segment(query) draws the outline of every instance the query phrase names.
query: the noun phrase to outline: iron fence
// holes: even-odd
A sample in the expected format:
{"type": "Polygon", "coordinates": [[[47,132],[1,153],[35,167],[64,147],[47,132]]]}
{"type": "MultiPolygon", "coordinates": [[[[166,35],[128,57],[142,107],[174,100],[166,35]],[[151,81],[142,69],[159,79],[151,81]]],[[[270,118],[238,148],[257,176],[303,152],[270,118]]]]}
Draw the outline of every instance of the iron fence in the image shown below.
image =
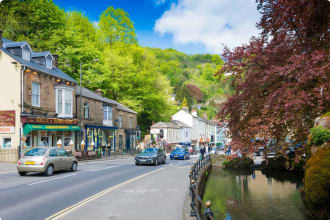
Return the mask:
{"type": "Polygon", "coordinates": [[[211,201],[206,201],[204,205],[203,201],[200,196],[197,189],[197,185],[198,179],[202,172],[206,167],[208,167],[211,162],[210,156],[209,154],[207,155],[195,162],[191,168],[189,175],[190,183],[190,187],[191,205],[190,203],[191,208],[190,217],[195,217],[199,220],[203,219],[201,214],[199,210],[201,208],[203,208],[204,212],[204,216],[206,220],[213,220],[214,218],[213,211],[212,213],[211,206],[211,201]]]}

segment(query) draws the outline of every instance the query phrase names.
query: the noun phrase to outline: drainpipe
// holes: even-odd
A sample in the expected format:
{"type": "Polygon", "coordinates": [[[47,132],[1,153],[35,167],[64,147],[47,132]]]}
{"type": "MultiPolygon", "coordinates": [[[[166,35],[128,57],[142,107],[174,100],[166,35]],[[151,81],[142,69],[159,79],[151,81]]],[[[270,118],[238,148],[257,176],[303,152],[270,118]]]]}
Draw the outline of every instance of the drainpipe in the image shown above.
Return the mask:
{"type": "Polygon", "coordinates": [[[21,158],[21,153],[23,149],[22,143],[22,139],[23,125],[21,121],[21,115],[24,110],[24,72],[26,68],[26,66],[21,66],[20,84],[21,90],[20,97],[21,95],[20,104],[20,109],[21,107],[20,116],[20,136],[19,134],[20,142],[18,154],[18,158],[21,158]]]}

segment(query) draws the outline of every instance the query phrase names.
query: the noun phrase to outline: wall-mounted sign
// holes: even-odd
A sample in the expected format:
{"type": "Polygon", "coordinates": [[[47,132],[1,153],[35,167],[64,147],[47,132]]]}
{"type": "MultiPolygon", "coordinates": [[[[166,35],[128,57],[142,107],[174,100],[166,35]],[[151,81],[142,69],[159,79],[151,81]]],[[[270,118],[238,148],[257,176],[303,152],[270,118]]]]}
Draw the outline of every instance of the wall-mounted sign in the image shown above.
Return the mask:
{"type": "Polygon", "coordinates": [[[14,110],[12,111],[0,111],[0,133],[14,133],[15,131],[15,112],[14,110]]]}
{"type": "Polygon", "coordinates": [[[51,118],[47,118],[29,117],[22,117],[22,123],[24,124],[28,123],[29,124],[53,124],[70,125],[75,125],[79,122],[78,121],[77,119],[69,119],[51,118]]]}

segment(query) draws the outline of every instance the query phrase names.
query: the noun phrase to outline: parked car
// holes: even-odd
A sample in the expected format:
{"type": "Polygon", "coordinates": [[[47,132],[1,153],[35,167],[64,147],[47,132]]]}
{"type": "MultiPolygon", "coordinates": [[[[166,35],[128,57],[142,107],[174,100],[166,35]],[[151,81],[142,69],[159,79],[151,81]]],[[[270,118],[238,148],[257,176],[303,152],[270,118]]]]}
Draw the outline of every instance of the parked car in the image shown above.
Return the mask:
{"type": "Polygon", "coordinates": [[[146,148],[140,153],[135,156],[135,163],[136,165],[147,164],[152,164],[156,166],[161,163],[164,164],[166,163],[166,155],[164,151],[162,149],[158,148],[146,148]]]}
{"type": "Polygon", "coordinates": [[[174,159],[181,159],[185,160],[190,158],[190,156],[189,152],[187,148],[177,148],[173,150],[170,154],[170,158],[171,160],[174,159]]]}
{"type": "Polygon", "coordinates": [[[22,158],[18,160],[17,164],[17,168],[19,175],[23,176],[30,172],[42,172],[47,176],[51,176],[54,171],[69,170],[73,172],[77,170],[78,162],[76,158],[70,154],[65,150],[61,148],[38,147],[27,151],[22,158]]]}

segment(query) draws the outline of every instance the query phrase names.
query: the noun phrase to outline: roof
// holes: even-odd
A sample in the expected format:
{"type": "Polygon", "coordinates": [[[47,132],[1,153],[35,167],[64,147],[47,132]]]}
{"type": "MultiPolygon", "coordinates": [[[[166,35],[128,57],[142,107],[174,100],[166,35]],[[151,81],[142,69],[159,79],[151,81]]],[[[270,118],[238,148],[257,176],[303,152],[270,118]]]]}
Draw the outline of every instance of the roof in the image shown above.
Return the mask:
{"type": "MultiPolygon", "coordinates": [[[[128,108],[120,103],[110,99],[104,97],[97,94],[98,93],[93,92],[86,88],[82,87],[82,96],[96,100],[106,103],[107,103],[118,106],[117,107],[117,109],[121,110],[135,114],[137,114],[138,113],[128,108]]],[[[80,95],[80,86],[77,86],[76,89],[76,94],[77,96],[80,95]]]]}
{"type": "MultiPolygon", "coordinates": [[[[68,81],[76,83],[76,81],[65,73],[56,67],[55,67],[51,69],[46,68],[46,66],[41,65],[32,59],[29,61],[27,61],[18,56],[14,55],[10,51],[3,47],[1,47],[0,50],[2,51],[15,60],[25,66],[35,70],[41,72],[60,78],[68,81]]],[[[14,42],[9,40],[5,38],[3,38],[3,42],[4,46],[9,47],[20,47],[25,44],[27,44],[27,42],[14,42]]],[[[34,53],[31,49],[32,53],[30,54],[34,54],[34,53]]]]}
{"type": "Polygon", "coordinates": [[[180,121],[176,120],[172,120],[171,122],[181,127],[187,128],[191,128],[192,127],[180,121]]]}
{"type": "Polygon", "coordinates": [[[45,57],[49,55],[50,55],[52,54],[48,51],[44,51],[46,52],[33,52],[31,55],[31,57],[45,57]]]}
{"type": "Polygon", "coordinates": [[[177,125],[170,122],[159,122],[151,126],[151,128],[179,128],[181,127],[177,125]]]}

